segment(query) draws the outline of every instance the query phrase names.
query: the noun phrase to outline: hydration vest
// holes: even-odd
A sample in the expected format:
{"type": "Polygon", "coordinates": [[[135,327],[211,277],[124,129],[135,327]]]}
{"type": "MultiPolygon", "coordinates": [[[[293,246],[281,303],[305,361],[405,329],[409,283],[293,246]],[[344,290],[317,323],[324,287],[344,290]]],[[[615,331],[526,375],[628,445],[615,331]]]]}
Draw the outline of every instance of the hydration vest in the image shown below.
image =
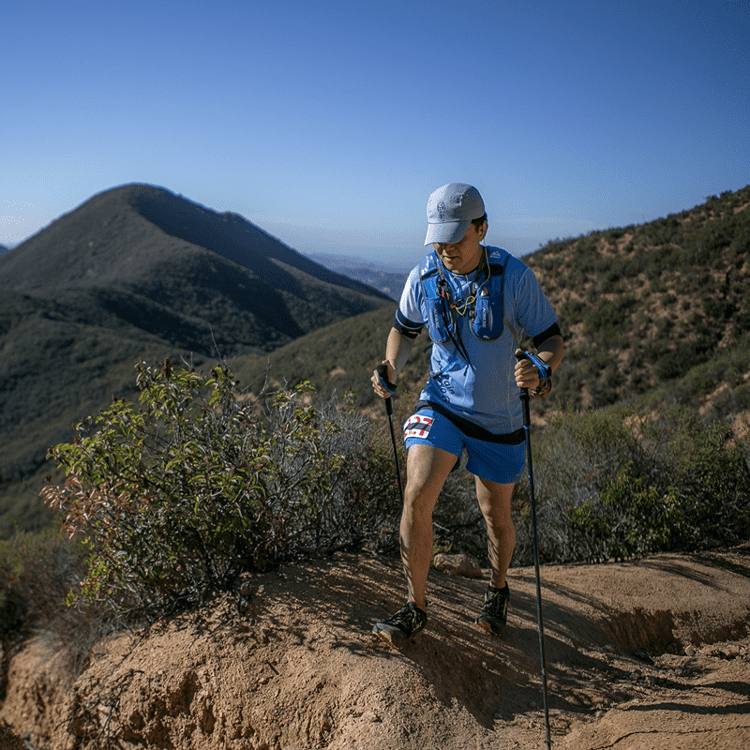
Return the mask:
{"type": "MultiPolygon", "coordinates": [[[[502,334],[505,323],[504,316],[504,302],[505,270],[511,255],[507,252],[503,262],[495,262],[496,250],[490,255],[486,249],[487,254],[483,260],[484,270],[483,277],[475,289],[476,298],[472,308],[468,311],[471,321],[470,329],[477,338],[488,341],[498,339],[502,334]]],[[[420,281],[423,291],[427,309],[427,324],[430,336],[434,342],[441,343],[452,341],[459,351],[463,349],[451,304],[454,303],[452,290],[446,278],[446,272],[436,253],[432,252],[424,258],[420,272],[420,281]]]]}

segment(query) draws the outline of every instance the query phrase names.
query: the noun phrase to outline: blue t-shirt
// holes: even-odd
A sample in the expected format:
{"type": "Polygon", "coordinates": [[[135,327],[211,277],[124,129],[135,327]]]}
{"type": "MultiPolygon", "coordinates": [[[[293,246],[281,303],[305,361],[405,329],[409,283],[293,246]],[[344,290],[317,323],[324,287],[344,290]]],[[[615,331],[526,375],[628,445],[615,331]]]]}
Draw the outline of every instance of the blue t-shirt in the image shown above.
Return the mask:
{"type": "MultiPolygon", "coordinates": [[[[507,434],[523,427],[522,405],[514,374],[517,340],[538,335],[555,324],[557,317],[530,268],[502,248],[487,247],[489,262],[501,265],[506,262],[504,288],[504,317],[507,322],[500,337],[489,341],[478,338],[472,331],[470,315],[453,315],[459,338],[469,362],[450,340],[443,343],[433,342],[431,358],[431,373],[420,395],[420,400],[432,401],[495,434],[507,434]],[[515,335],[509,330],[508,325],[514,329],[515,335]]],[[[421,277],[427,258],[412,270],[404,288],[396,315],[396,327],[403,332],[419,332],[429,318],[421,277]]],[[[450,287],[453,300],[461,310],[462,303],[473,294],[482,265],[477,270],[465,275],[454,274],[446,269],[438,258],[442,273],[450,287]]]]}

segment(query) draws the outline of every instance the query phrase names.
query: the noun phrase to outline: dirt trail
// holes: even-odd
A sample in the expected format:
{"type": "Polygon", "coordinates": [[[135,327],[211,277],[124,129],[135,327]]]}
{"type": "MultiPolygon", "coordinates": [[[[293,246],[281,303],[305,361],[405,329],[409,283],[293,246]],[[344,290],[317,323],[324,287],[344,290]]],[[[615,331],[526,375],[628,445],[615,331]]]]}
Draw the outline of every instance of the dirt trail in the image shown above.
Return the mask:
{"type": "MultiPolygon", "coordinates": [[[[486,582],[433,571],[428,585],[430,622],[421,640],[399,653],[370,634],[372,623],[402,604],[403,583],[396,561],[344,554],[294,565],[246,581],[249,598],[221,597],[196,614],[177,617],[147,632],[119,634],[97,644],[87,669],[71,682],[63,656],[52,650],[42,635],[6,656],[7,689],[0,713],[0,747],[10,728],[34,750],[86,748],[170,748],[180,750],[383,750],[391,748],[457,750],[541,749],[545,747],[533,568],[510,570],[511,607],[506,637],[494,640],[472,625],[486,582]]],[[[745,750],[750,744],[750,546],[727,552],[687,556],[668,555],[603,566],[544,566],[542,572],[552,744],[562,750],[686,750],[745,750]]]]}

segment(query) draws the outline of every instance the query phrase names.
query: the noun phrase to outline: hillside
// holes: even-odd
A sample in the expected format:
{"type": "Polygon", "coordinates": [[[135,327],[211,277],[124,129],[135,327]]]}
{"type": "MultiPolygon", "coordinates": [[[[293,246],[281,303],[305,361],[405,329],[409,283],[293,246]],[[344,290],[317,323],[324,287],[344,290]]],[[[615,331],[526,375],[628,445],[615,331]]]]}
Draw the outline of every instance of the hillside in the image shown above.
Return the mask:
{"type": "MultiPolygon", "coordinates": [[[[384,305],[389,297],[347,277],[332,272],[279,242],[236,214],[218,214],[160,188],[132,184],[97,195],[0,259],[0,290],[10,290],[48,299],[73,292],[92,301],[92,315],[103,312],[120,320],[120,324],[191,350],[211,356],[217,347],[223,355],[260,350],[268,351],[305,333],[344,317],[384,305]]],[[[97,322],[90,315],[85,322],[97,322]]]]}
{"type": "MultiPolygon", "coordinates": [[[[348,279],[333,287],[338,276],[281,245],[239,217],[215,213],[156,188],[129,186],[99,195],[0,259],[0,457],[0,491],[6,499],[0,511],[0,530],[37,527],[44,522],[36,494],[42,483],[44,453],[49,445],[70,438],[70,424],[102,407],[114,393],[133,398],[133,365],[140,356],[154,362],[167,355],[196,364],[214,361],[217,351],[229,361],[244,387],[257,392],[268,374],[273,383],[312,381],[321,393],[353,390],[363,408],[382,415],[382,405],[373,398],[368,377],[381,357],[396,303],[348,279]],[[263,243],[264,258],[253,258],[249,237],[263,243]],[[279,279],[279,290],[266,285],[265,278],[279,279]],[[248,298],[261,304],[243,309],[248,298]],[[226,237],[226,246],[211,237],[226,237]]],[[[534,404],[535,420],[563,403],[584,409],[636,398],[658,407],[665,398],[690,405],[711,418],[733,419],[737,430],[747,430],[750,399],[749,186],[678,214],[643,225],[606,230],[551,243],[524,258],[537,275],[560,316],[567,354],[549,399],[534,404]]],[[[412,403],[429,369],[426,335],[420,335],[397,394],[402,410],[412,403]]]]}
{"type": "MultiPolygon", "coordinates": [[[[509,570],[512,597],[505,637],[491,638],[470,623],[487,583],[432,570],[428,587],[430,623],[418,642],[399,653],[371,634],[372,622],[402,602],[403,582],[397,561],[366,555],[339,554],[289,565],[271,573],[246,577],[239,592],[206,602],[202,609],[161,621],[150,628],[110,634],[89,648],[75,644],[85,631],[59,642],[42,632],[7,654],[6,690],[0,710],[1,747],[53,750],[60,748],[171,748],[175,750],[424,750],[542,750],[545,738],[533,567],[509,570]]],[[[748,707],[750,676],[750,558],[747,547],[693,555],[660,555],[618,564],[545,566],[542,573],[550,724],[553,747],[562,750],[745,750],[750,742],[748,707]]]]}
{"type": "Polygon", "coordinates": [[[739,386],[744,394],[741,400],[726,407],[730,411],[749,406],[747,384],[741,385],[748,370],[748,335],[750,331],[750,185],[734,193],[728,192],[692,209],[645,224],[596,232],[571,240],[554,241],[525,259],[537,275],[559,313],[567,345],[566,366],[561,370],[556,393],[574,406],[595,407],[645,393],[658,386],[690,404],[705,396],[723,381],[732,389],[739,386]],[[696,389],[690,370],[711,390],[696,389]],[[722,363],[718,370],[709,363],[722,363]]]}
{"type": "Polygon", "coordinates": [[[344,318],[392,304],[385,294],[331,271],[292,250],[236,214],[219,214],[158,187],[129,185],[101,193],[0,258],[0,532],[3,537],[15,528],[34,529],[49,522],[36,495],[43,482],[44,459],[48,446],[71,437],[70,426],[88,414],[95,414],[114,396],[134,398],[134,364],[141,357],[155,362],[167,356],[193,363],[252,352],[267,352],[300,336],[344,318]]]}
{"type": "MultiPolygon", "coordinates": [[[[544,403],[535,402],[536,412],[564,404],[577,408],[597,407],[629,399],[676,399],[721,419],[750,411],[750,186],[734,193],[726,193],[692,209],[644,225],[599,231],[577,238],[557,240],[522,258],[535,272],[559,316],[566,343],[565,362],[556,375],[553,391],[544,403]]],[[[324,395],[333,388],[355,390],[363,406],[377,408],[368,380],[373,367],[382,358],[396,303],[389,308],[362,315],[310,334],[265,356],[239,359],[236,366],[243,383],[254,384],[263,378],[267,367],[273,380],[295,383],[308,378],[324,395]]],[[[401,392],[417,393],[429,370],[426,335],[419,336],[402,380],[401,392]]]]}

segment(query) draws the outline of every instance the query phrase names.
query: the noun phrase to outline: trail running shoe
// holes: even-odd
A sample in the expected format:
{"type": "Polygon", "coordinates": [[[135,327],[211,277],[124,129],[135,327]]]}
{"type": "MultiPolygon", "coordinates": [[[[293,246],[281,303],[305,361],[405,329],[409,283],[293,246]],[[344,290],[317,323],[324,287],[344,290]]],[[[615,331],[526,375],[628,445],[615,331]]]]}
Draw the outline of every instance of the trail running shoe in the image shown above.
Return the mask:
{"type": "Polygon", "coordinates": [[[377,622],[373,628],[372,632],[387,640],[396,647],[402,646],[424,629],[427,621],[427,616],[425,612],[417,607],[413,602],[409,602],[400,610],[390,618],[377,622]]]}
{"type": "Polygon", "coordinates": [[[485,602],[479,615],[475,620],[476,624],[485,631],[494,635],[502,635],[507,619],[507,611],[510,594],[507,583],[503,589],[497,589],[490,586],[485,593],[485,602]]]}

